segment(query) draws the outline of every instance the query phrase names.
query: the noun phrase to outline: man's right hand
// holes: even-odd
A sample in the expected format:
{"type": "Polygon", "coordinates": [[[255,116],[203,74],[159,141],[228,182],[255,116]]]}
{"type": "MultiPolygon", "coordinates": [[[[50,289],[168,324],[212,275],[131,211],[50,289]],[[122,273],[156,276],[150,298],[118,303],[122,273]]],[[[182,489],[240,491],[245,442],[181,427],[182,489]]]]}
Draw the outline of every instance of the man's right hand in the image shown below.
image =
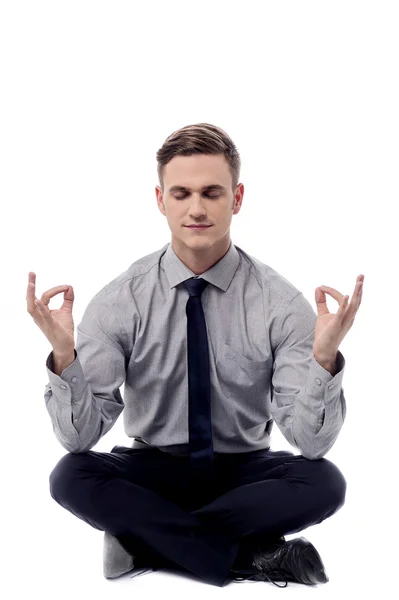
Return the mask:
{"type": "Polygon", "coordinates": [[[29,277],[27,291],[27,309],[34,321],[43,332],[53,347],[54,354],[60,357],[65,357],[74,355],[74,349],[75,345],[74,336],[74,325],[72,313],[74,298],[74,294],[72,286],[65,285],[53,287],[43,293],[40,300],[35,297],[35,288],[36,276],[34,272],[29,272],[29,277]],[[50,310],[48,306],[51,298],[64,291],[64,302],[60,309],[50,310]]]}

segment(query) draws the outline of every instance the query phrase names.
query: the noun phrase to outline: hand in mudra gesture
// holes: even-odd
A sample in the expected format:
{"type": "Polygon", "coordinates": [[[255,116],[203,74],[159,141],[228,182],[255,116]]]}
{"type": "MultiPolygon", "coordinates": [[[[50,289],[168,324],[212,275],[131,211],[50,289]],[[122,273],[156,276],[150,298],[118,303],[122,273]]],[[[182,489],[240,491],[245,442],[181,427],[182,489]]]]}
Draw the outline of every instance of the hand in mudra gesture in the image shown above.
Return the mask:
{"type": "Polygon", "coordinates": [[[27,299],[27,309],[34,321],[43,332],[51,344],[55,353],[62,356],[67,355],[74,351],[75,344],[74,337],[74,325],[72,313],[74,298],[74,294],[72,286],[64,285],[53,287],[43,293],[40,300],[36,298],[35,293],[36,276],[34,272],[29,272],[29,276],[26,299],[27,299]],[[57,309],[50,310],[49,305],[50,299],[62,292],[64,293],[64,301],[61,307],[57,309]]]}
{"type": "Polygon", "coordinates": [[[345,296],[337,290],[331,287],[323,286],[316,288],[315,293],[315,298],[318,315],[315,327],[313,354],[319,358],[324,359],[335,359],[339,346],[346,334],[352,326],[356,315],[361,303],[364,277],[364,275],[358,275],[353,295],[348,307],[349,295],[345,296]],[[333,314],[329,312],[326,302],[326,294],[330,295],[338,302],[339,306],[337,313],[333,314]]]}

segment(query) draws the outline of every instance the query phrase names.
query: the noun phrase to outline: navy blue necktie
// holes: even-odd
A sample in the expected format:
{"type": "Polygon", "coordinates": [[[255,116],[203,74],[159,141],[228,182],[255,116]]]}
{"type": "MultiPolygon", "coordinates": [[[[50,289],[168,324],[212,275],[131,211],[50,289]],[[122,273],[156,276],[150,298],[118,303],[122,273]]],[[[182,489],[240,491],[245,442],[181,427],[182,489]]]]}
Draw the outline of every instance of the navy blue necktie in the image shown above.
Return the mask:
{"type": "Polygon", "coordinates": [[[193,499],[198,503],[205,502],[207,498],[207,494],[211,493],[214,485],[214,463],[211,416],[210,370],[209,365],[209,352],[206,325],[201,299],[201,294],[209,282],[202,279],[189,278],[184,284],[190,295],[186,305],[187,323],[188,371],[189,403],[188,407],[190,470],[190,487],[193,499]]]}

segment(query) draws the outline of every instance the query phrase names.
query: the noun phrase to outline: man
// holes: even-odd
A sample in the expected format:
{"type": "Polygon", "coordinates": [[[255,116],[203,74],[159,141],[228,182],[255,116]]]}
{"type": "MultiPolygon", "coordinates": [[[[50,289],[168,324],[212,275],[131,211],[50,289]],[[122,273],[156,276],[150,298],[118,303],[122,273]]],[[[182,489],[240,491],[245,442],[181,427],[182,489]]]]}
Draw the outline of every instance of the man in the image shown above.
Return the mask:
{"type": "Polygon", "coordinates": [[[316,288],[317,317],[302,293],[269,266],[252,257],[230,241],[231,217],[240,211],[244,193],[243,183],[238,184],[240,161],[236,146],[222,129],[202,122],[172,133],[157,154],[160,186],[156,186],[157,203],[172,232],[172,243],[136,261],[92,298],[77,329],[77,343],[74,349],[72,310],[74,296],[72,286],[59,286],[47,291],[35,302],[35,273],[29,273],[28,310],[54,347],[46,362],[49,380],[45,392],[45,402],[58,440],[68,450],[50,474],[50,492],[56,501],[79,518],[110,535],[136,563],[153,567],[177,566],[219,587],[229,581],[255,580],[275,582],[325,583],[328,579],[319,553],[304,536],[286,541],[284,535],[296,533],[333,515],[345,502],[346,482],[338,467],[323,457],[334,444],[345,420],[346,401],[341,387],[345,362],[339,346],[353,322],[361,301],[363,276],[359,275],[351,302],[334,288],[316,288]],[[135,439],[132,447],[115,446],[109,454],[90,450],[115,423],[123,409],[126,435],[135,439]],[[274,420],[298,454],[270,449],[270,436],[274,420]],[[49,299],[63,290],[65,302],[59,311],[49,311],[49,299]],[[328,293],[340,304],[337,314],[330,314],[325,303],[328,293]],[[123,400],[119,390],[123,382],[125,386],[123,400]]]}

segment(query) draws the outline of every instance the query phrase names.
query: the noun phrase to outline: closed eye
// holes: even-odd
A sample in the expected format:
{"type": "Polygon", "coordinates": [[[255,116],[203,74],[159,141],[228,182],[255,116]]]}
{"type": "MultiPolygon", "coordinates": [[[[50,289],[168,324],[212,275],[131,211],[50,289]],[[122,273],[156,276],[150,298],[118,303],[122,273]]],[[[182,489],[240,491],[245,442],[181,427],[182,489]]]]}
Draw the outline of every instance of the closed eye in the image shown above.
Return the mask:
{"type": "MultiPolygon", "coordinates": [[[[216,198],[220,196],[220,194],[215,195],[205,194],[208,198],[216,198]]],[[[177,199],[183,199],[189,194],[185,194],[182,196],[173,196],[177,199]]]]}

